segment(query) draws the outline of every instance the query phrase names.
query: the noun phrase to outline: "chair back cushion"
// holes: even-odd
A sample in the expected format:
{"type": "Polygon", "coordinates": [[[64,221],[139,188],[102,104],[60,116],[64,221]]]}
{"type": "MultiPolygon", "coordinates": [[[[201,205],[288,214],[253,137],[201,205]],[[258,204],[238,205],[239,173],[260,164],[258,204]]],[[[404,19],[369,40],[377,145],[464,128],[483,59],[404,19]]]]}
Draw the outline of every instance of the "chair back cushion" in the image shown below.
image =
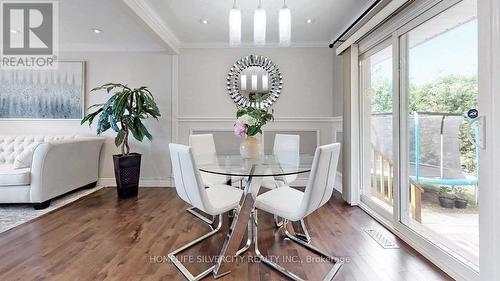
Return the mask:
{"type": "MultiPolygon", "coordinates": [[[[273,153],[279,162],[280,163],[290,167],[294,167],[298,168],[299,164],[300,146],[300,135],[276,134],[273,149],[273,153]]],[[[297,174],[289,175],[284,177],[287,183],[289,184],[296,180],[297,174]]]]}
{"type": "Polygon", "coordinates": [[[33,150],[35,146],[41,143],[59,140],[63,140],[74,139],[79,136],[26,136],[4,135],[0,135],[0,165],[13,165],[15,160],[18,156],[26,151],[33,150]]]}
{"type": "Polygon", "coordinates": [[[273,154],[288,153],[294,153],[299,154],[300,144],[300,135],[278,134],[276,134],[275,137],[273,150],[273,154]]]}
{"type": "Polygon", "coordinates": [[[194,161],[193,155],[190,147],[178,144],[173,144],[169,144],[174,179],[175,181],[176,190],[180,198],[189,204],[203,211],[207,210],[208,205],[208,201],[205,188],[202,181],[197,167],[194,161]]]}
{"type": "Polygon", "coordinates": [[[299,217],[304,217],[315,211],[328,202],[333,193],[338,161],[340,152],[340,143],[336,143],[318,147],[316,150],[310,176],[305,190],[304,195],[299,211],[300,212],[299,217]]]}
{"type": "Polygon", "coordinates": [[[189,145],[191,146],[194,157],[198,164],[208,164],[217,163],[217,157],[215,144],[214,139],[212,134],[196,134],[189,136],[189,145]]]}

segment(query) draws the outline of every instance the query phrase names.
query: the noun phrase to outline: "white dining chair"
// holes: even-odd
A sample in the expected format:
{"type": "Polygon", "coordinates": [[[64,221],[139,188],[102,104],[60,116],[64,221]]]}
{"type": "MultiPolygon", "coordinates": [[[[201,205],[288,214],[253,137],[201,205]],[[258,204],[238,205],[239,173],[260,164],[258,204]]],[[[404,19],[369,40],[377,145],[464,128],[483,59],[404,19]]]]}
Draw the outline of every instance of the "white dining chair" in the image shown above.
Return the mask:
{"type": "MultiPolygon", "coordinates": [[[[273,154],[277,161],[281,164],[291,167],[299,165],[300,141],[300,135],[280,134],[276,134],[274,139],[273,154]]],[[[296,173],[292,175],[288,175],[283,177],[284,181],[276,179],[272,177],[267,177],[263,178],[262,182],[262,186],[269,189],[273,189],[284,185],[289,184],[296,180],[297,176],[296,173]]]]}
{"type": "MultiPolygon", "coordinates": [[[[218,166],[217,151],[216,152],[215,142],[212,134],[194,134],[189,136],[189,145],[192,147],[194,156],[196,161],[199,165],[204,164],[213,164],[218,166]]],[[[233,183],[240,182],[240,188],[242,187],[242,183],[243,177],[237,177],[233,176],[228,178],[227,176],[210,173],[201,172],[202,178],[207,186],[215,184],[225,183],[233,183]]],[[[222,168],[220,172],[223,172],[222,168]]]]}
{"type": "Polygon", "coordinates": [[[211,273],[215,267],[215,265],[195,276],[176,258],[177,254],[216,234],[220,230],[222,223],[222,215],[226,212],[231,211],[238,206],[243,194],[243,190],[222,184],[217,184],[207,188],[203,182],[193,156],[192,149],[187,146],[176,144],[170,144],[169,146],[176,191],[179,197],[187,203],[212,216],[218,216],[218,223],[216,228],[209,224],[210,232],[181,247],[168,254],[169,259],[181,272],[188,280],[199,280],[211,273]]]}
{"type": "MultiPolygon", "coordinates": [[[[192,148],[195,160],[198,165],[211,164],[218,166],[217,155],[214,139],[212,134],[195,134],[189,136],[189,144],[192,148]]],[[[228,177],[223,175],[212,174],[212,173],[201,172],[201,176],[205,185],[209,187],[215,185],[220,184],[224,184],[228,183],[228,177]]]]}
{"type": "Polygon", "coordinates": [[[321,207],[328,202],[333,193],[337,167],[340,151],[340,144],[336,143],[318,147],[315,153],[311,173],[304,192],[285,186],[271,190],[256,197],[254,215],[255,250],[258,257],[265,263],[276,269],[288,277],[294,280],[302,280],[300,277],[262,255],[258,248],[257,227],[257,210],[261,210],[280,217],[284,219],[284,223],[281,227],[284,231],[287,238],[325,257],[335,264],[323,280],[331,280],[340,268],[342,264],[339,258],[330,255],[307,242],[290,233],[287,226],[290,221],[300,221],[321,207]]]}
{"type": "MultiPolygon", "coordinates": [[[[218,166],[217,154],[214,139],[212,134],[194,134],[189,136],[189,145],[192,149],[194,158],[197,165],[213,165],[218,166]]],[[[220,175],[201,171],[200,174],[204,184],[206,187],[210,187],[221,184],[226,184],[230,183],[230,179],[224,175],[220,175]]],[[[195,207],[189,207],[187,211],[204,222],[208,224],[212,224],[215,218],[210,218],[204,214],[200,213],[195,207]]]]}
{"type": "MultiPolygon", "coordinates": [[[[273,148],[273,155],[279,163],[287,166],[288,167],[292,167],[296,166],[298,168],[300,158],[300,135],[280,134],[276,134],[275,136],[273,148]]],[[[264,177],[260,186],[270,189],[278,188],[285,185],[290,184],[296,180],[297,174],[283,176],[283,180],[278,180],[273,177],[264,177]]],[[[310,237],[304,222],[300,220],[300,223],[304,233],[299,236],[310,241],[310,237]]],[[[281,227],[283,221],[277,216],[274,217],[276,227],[281,227]]]]}

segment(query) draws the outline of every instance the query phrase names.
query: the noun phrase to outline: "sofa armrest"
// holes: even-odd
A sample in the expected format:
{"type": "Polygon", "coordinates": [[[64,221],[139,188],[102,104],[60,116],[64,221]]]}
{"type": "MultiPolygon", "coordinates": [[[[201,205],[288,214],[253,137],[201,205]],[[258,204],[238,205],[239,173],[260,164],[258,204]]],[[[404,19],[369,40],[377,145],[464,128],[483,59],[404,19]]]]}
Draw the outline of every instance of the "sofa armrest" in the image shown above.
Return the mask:
{"type": "Polygon", "coordinates": [[[97,181],[98,177],[100,151],[105,139],[98,136],[71,140],[66,140],[46,142],[37,146],[34,152],[31,170],[31,189],[30,194],[31,202],[43,202],[78,188],[97,181]]]}

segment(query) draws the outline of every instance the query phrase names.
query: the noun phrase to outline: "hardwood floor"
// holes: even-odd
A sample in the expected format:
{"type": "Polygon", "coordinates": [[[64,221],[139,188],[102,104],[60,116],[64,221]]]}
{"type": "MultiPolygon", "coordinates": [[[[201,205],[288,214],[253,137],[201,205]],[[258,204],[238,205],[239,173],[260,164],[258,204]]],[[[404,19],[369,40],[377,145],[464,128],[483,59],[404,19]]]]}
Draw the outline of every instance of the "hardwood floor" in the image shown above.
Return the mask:
{"type": "MultiPolygon", "coordinates": [[[[68,206],[13,229],[0,235],[0,280],[185,280],[173,265],[169,263],[166,254],[172,250],[206,233],[209,228],[184,211],[187,206],[177,196],[173,188],[142,188],[137,199],[117,200],[114,188],[105,188],[68,206]]],[[[399,249],[383,249],[361,229],[367,227],[380,229],[395,239],[391,234],[359,208],[346,205],[336,194],[329,203],[309,217],[308,223],[313,244],[344,258],[346,262],[335,279],[348,281],[373,280],[453,280],[398,239],[399,249]]],[[[259,246],[263,254],[280,257],[281,262],[286,255],[289,260],[281,264],[308,280],[320,280],[331,265],[325,262],[314,262],[306,257],[317,257],[293,242],[282,239],[283,235],[275,229],[270,215],[259,212],[259,246]],[[299,256],[304,263],[297,261],[299,256]]],[[[288,280],[264,264],[249,261],[254,255],[252,251],[245,255],[245,262],[239,262],[234,272],[220,280],[288,280]]],[[[183,255],[190,270],[200,272],[205,264],[198,263],[202,257],[215,256],[222,244],[223,235],[227,230],[228,221],[226,217],[222,232],[189,250],[183,255]]],[[[204,280],[214,280],[210,275],[204,280]]]]}

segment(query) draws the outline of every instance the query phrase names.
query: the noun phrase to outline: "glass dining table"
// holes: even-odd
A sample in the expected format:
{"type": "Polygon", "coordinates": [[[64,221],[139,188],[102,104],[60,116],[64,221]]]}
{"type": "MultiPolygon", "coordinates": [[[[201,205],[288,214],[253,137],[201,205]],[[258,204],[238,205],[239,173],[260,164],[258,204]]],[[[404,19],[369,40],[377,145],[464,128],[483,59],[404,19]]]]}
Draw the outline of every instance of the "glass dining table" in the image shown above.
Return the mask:
{"type": "Polygon", "coordinates": [[[299,155],[292,153],[281,153],[278,155],[264,155],[257,159],[244,159],[238,155],[199,155],[195,158],[199,170],[204,173],[214,174],[228,177],[228,179],[233,178],[242,178],[245,183],[244,190],[244,194],[241,199],[238,208],[235,210],[229,231],[224,240],[213,274],[216,279],[229,273],[234,265],[233,258],[239,255],[250,247],[251,240],[248,237],[248,242],[243,251],[240,247],[246,234],[251,235],[250,224],[251,215],[256,197],[259,193],[264,180],[278,180],[284,184],[288,184],[295,180],[299,174],[304,174],[310,172],[313,160],[313,155],[299,155]]]}

